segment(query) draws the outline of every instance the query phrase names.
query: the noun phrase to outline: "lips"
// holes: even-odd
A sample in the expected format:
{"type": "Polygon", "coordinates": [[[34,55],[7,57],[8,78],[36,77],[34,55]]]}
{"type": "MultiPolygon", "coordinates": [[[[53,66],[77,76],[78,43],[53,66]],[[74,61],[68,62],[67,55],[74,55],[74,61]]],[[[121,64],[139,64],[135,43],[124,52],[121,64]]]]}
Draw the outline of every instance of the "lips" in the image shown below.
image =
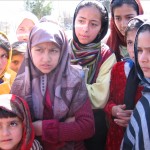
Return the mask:
{"type": "Polygon", "coordinates": [[[88,38],[88,36],[86,35],[80,35],[82,39],[83,38],[88,38]]]}
{"type": "Polygon", "coordinates": [[[48,65],[44,65],[46,64],[40,66],[45,69],[48,69],[52,66],[48,65]]]}
{"type": "Polygon", "coordinates": [[[146,72],[149,71],[150,71],[150,68],[148,67],[141,67],[142,71],[146,72]]]}
{"type": "Polygon", "coordinates": [[[0,141],[1,143],[5,143],[11,141],[13,139],[5,139],[0,141]]]}

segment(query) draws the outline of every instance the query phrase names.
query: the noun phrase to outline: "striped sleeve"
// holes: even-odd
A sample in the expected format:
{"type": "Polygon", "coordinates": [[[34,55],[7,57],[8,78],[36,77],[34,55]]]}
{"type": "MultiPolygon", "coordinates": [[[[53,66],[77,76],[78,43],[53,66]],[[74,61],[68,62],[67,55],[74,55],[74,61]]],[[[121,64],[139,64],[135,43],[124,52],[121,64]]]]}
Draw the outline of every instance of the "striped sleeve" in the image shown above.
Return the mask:
{"type": "Polygon", "coordinates": [[[43,149],[39,141],[38,140],[34,140],[32,147],[30,150],[43,150],[43,149]]]}
{"type": "Polygon", "coordinates": [[[149,100],[148,100],[144,97],[142,97],[140,101],[137,103],[136,108],[135,108],[131,117],[131,119],[124,136],[121,146],[121,150],[149,150],[150,148],[150,115],[150,104],[149,100]]]}

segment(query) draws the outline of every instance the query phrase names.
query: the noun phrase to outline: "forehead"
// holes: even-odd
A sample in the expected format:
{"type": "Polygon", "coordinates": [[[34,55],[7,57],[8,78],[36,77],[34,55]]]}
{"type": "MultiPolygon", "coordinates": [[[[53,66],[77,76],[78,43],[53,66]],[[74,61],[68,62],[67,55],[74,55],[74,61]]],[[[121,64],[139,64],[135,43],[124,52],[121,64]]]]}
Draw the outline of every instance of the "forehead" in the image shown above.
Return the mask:
{"type": "Polygon", "coordinates": [[[7,53],[7,51],[1,47],[0,48],[0,54],[7,53]]]}
{"type": "Polygon", "coordinates": [[[26,26],[34,26],[34,22],[32,20],[25,18],[21,23],[19,26],[19,27],[26,26]]]}
{"type": "Polygon", "coordinates": [[[100,20],[101,16],[101,14],[97,7],[95,6],[87,6],[80,8],[80,9],[77,15],[79,17],[83,17],[91,20],[98,19],[100,20]]]}
{"type": "Polygon", "coordinates": [[[34,46],[39,46],[44,47],[42,46],[46,47],[44,46],[53,47],[58,47],[58,44],[54,42],[44,42],[40,43],[34,46]]]}
{"type": "Polygon", "coordinates": [[[22,121],[17,117],[11,117],[7,118],[0,118],[0,123],[8,123],[15,120],[16,121],[22,121]]]}
{"type": "Polygon", "coordinates": [[[133,6],[128,4],[124,4],[121,6],[115,7],[113,10],[114,16],[127,16],[128,15],[137,14],[136,10],[132,7],[133,6]]]}
{"type": "Polygon", "coordinates": [[[138,46],[139,44],[142,45],[146,45],[144,46],[149,45],[150,45],[150,31],[143,31],[145,32],[140,32],[138,35],[138,46]]]}
{"type": "Polygon", "coordinates": [[[133,29],[129,31],[128,30],[126,38],[129,39],[134,38],[134,40],[138,29],[133,29]]]}

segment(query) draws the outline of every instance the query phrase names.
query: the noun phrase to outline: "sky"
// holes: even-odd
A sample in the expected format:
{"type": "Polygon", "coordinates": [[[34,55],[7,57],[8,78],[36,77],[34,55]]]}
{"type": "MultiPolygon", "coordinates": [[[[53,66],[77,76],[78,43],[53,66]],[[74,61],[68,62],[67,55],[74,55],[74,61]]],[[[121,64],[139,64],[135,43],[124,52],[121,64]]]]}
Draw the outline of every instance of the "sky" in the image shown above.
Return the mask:
{"type": "MultiPolygon", "coordinates": [[[[0,0],[0,21],[3,20],[10,21],[11,19],[12,18],[21,11],[24,10],[24,0],[0,0]]],[[[70,15],[73,16],[73,14],[75,7],[79,2],[81,0],[52,0],[53,2],[54,9],[53,10],[52,14],[57,17],[59,17],[59,16],[64,14],[61,13],[65,10],[67,13],[68,11],[70,15]]],[[[150,10],[149,8],[150,4],[150,0],[141,0],[143,8],[144,8],[146,14],[150,14],[150,10]]]]}

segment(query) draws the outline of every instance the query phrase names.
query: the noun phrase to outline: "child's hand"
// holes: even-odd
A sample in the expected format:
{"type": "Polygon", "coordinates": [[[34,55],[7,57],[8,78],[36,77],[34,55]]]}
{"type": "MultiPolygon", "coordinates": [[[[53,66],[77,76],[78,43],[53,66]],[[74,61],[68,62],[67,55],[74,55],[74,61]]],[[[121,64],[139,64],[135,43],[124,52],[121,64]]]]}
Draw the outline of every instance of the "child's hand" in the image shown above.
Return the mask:
{"type": "Polygon", "coordinates": [[[38,121],[36,121],[32,123],[34,127],[35,135],[38,136],[42,136],[42,121],[40,120],[38,121]]]}
{"type": "Polygon", "coordinates": [[[74,122],[75,121],[75,117],[71,117],[69,118],[68,118],[64,121],[67,122],[74,122]]]}
{"type": "Polygon", "coordinates": [[[117,118],[118,117],[117,113],[123,112],[125,110],[126,106],[125,104],[121,105],[117,105],[112,107],[112,116],[113,116],[117,118]]]}
{"type": "Polygon", "coordinates": [[[119,125],[120,126],[127,127],[128,124],[130,120],[131,115],[133,110],[123,110],[122,112],[118,112],[117,115],[116,119],[114,119],[115,123],[119,125]]]}

